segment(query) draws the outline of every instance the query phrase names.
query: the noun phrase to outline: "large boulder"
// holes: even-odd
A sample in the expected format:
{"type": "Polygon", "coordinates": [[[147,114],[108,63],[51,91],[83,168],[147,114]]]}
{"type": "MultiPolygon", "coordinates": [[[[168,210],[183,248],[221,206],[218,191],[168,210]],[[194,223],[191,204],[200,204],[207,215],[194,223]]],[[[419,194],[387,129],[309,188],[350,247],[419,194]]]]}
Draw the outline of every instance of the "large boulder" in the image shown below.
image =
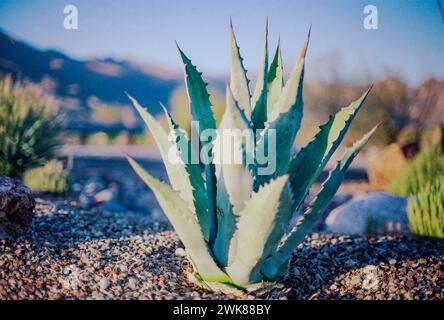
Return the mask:
{"type": "Polygon", "coordinates": [[[350,234],[363,234],[374,233],[378,234],[391,233],[398,233],[403,234],[408,233],[408,220],[406,211],[407,203],[407,198],[394,196],[390,194],[381,192],[377,192],[356,197],[335,209],[330,213],[326,220],[326,229],[331,232],[350,234]]]}
{"type": "Polygon", "coordinates": [[[34,215],[33,211],[35,207],[35,200],[30,189],[24,185],[18,180],[10,178],[1,174],[0,175],[0,239],[11,238],[17,237],[27,231],[32,221],[34,215]]]}

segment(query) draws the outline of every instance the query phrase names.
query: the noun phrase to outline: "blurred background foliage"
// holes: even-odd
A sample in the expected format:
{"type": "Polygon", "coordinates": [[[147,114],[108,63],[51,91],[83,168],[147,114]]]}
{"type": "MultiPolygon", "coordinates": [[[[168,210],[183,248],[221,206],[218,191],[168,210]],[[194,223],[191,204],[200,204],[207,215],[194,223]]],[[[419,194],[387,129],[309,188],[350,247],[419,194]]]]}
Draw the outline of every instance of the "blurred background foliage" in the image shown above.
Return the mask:
{"type": "Polygon", "coordinates": [[[53,157],[56,150],[61,144],[60,136],[62,123],[60,118],[57,114],[57,104],[54,98],[45,94],[43,90],[38,86],[33,84],[23,84],[19,82],[15,82],[8,76],[0,81],[0,172],[6,175],[17,177],[21,177],[26,170],[40,166],[53,157]]]}
{"type": "Polygon", "coordinates": [[[65,194],[70,191],[71,184],[69,174],[69,169],[64,168],[64,164],[62,161],[54,160],[49,161],[43,166],[27,170],[24,175],[24,180],[25,184],[34,190],[38,191],[52,194],[61,195],[65,194]]]}

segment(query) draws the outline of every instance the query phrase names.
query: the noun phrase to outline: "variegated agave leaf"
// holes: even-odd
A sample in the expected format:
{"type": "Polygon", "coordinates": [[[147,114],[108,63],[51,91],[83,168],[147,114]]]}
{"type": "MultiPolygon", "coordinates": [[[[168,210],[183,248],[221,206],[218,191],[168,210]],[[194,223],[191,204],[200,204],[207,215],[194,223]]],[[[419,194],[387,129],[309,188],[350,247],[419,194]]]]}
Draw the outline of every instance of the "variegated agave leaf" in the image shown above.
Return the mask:
{"type": "Polygon", "coordinates": [[[176,148],[172,150],[177,150],[187,173],[190,183],[188,187],[191,189],[193,197],[193,203],[196,215],[203,232],[205,240],[209,242],[210,234],[210,222],[209,218],[207,197],[205,187],[205,182],[202,176],[199,162],[193,159],[193,151],[191,143],[186,136],[186,134],[173,119],[171,115],[165,107],[161,104],[165,114],[170,130],[170,134],[173,142],[175,142],[176,148]]]}
{"type": "Polygon", "coordinates": [[[353,102],[348,106],[341,109],[335,116],[331,116],[325,124],[320,127],[320,131],[316,134],[315,138],[305,147],[299,151],[295,157],[291,160],[289,169],[290,177],[290,182],[294,198],[293,210],[296,210],[301,204],[308,192],[310,187],[325,167],[327,163],[342,141],[351,123],[362,106],[369,92],[370,88],[357,100],[353,102]]]}
{"type": "Polygon", "coordinates": [[[232,283],[230,277],[219,268],[215,262],[210,252],[198,222],[195,215],[189,210],[188,205],[179,195],[166,184],[153,177],[146,171],[132,158],[128,156],[128,161],[136,172],[153,191],[160,205],[178,234],[186,249],[195,268],[203,280],[210,282],[221,282],[232,283]]]}
{"type": "Polygon", "coordinates": [[[280,276],[279,272],[283,270],[282,266],[288,262],[294,249],[305,237],[313,228],[320,218],[326,207],[338,189],[344,178],[347,170],[353,160],[366,144],[373,134],[377,127],[375,127],[358,141],[348,150],[345,153],[334,169],[330,172],[329,176],[323,184],[321,189],[313,200],[312,200],[304,214],[303,218],[298,224],[283,240],[277,251],[267,258],[262,268],[261,272],[269,279],[275,279],[280,276]]]}
{"type": "Polygon", "coordinates": [[[240,214],[238,225],[236,247],[236,253],[232,263],[226,268],[227,272],[236,284],[243,285],[247,285],[261,280],[260,272],[260,266],[263,258],[270,254],[274,246],[271,240],[277,238],[276,235],[283,233],[291,216],[291,196],[288,184],[288,176],[283,176],[262,187],[258,192],[253,194],[251,199],[247,203],[244,209],[240,214]]]}
{"type": "Polygon", "coordinates": [[[219,158],[220,164],[215,165],[219,168],[219,179],[217,185],[217,212],[218,230],[213,250],[216,258],[221,266],[227,266],[233,257],[237,237],[235,233],[238,214],[244,207],[246,202],[251,196],[253,183],[253,179],[246,163],[246,159],[249,148],[254,148],[254,138],[252,129],[234,98],[230,88],[226,88],[226,109],[220,125],[218,129],[218,139],[214,149],[215,153],[215,159],[219,158]],[[224,159],[225,155],[232,159],[224,159]],[[223,137],[223,141],[218,140],[223,137]]]}
{"type": "MultiPolygon", "coordinates": [[[[210,101],[210,97],[207,91],[207,83],[202,80],[202,73],[198,71],[196,67],[192,64],[190,59],[184,54],[182,50],[178,47],[180,55],[184,64],[185,75],[185,79],[190,105],[190,110],[194,121],[199,122],[199,133],[207,129],[216,130],[216,124],[212,110],[212,106],[210,101]]],[[[210,147],[207,152],[203,152],[205,158],[204,161],[206,189],[207,193],[208,209],[208,232],[209,242],[215,241],[216,233],[216,182],[215,167],[213,163],[209,161],[212,156],[212,147],[213,141],[203,141],[203,149],[209,145],[210,147]]]]}
{"type": "Polygon", "coordinates": [[[257,176],[254,189],[257,190],[259,186],[269,181],[275,176],[286,174],[288,170],[292,153],[294,142],[301,123],[303,112],[303,85],[305,58],[309,41],[310,33],[309,31],[307,38],[301,51],[297,62],[288,80],[283,89],[278,101],[273,107],[270,115],[269,122],[261,138],[257,143],[257,153],[262,154],[270,147],[269,135],[268,131],[274,130],[276,138],[276,169],[274,175],[265,175],[257,176]]]}
{"type": "Polygon", "coordinates": [[[168,133],[155,118],[132,97],[128,95],[129,98],[149,129],[160,151],[161,156],[167,172],[169,180],[174,190],[178,191],[180,195],[186,202],[190,204],[190,208],[194,211],[194,198],[188,172],[184,164],[174,164],[170,162],[168,158],[171,148],[175,148],[175,144],[168,139],[168,133]]]}
{"type": "Polygon", "coordinates": [[[281,53],[280,39],[279,38],[275,54],[268,73],[267,89],[267,115],[268,113],[267,119],[271,117],[273,110],[274,105],[278,102],[280,96],[284,85],[282,56],[281,53]]]}
{"type": "Polygon", "coordinates": [[[235,100],[229,87],[227,87],[226,96],[226,109],[218,129],[218,136],[214,150],[214,154],[219,163],[216,163],[216,168],[224,171],[225,183],[226,190],[233,205],[235,212],[240,212],[243,208],[247,199],[249,199],[252,191],[252,185],[253,179],[247,165],[246,161],[254,147],[254,138],[252,129],[242,114],[240,108],[235,100]]]}
{"type": "Polygon", "coordinates": [[[222,170],[218,181],[217,190],[217,235],[212,248],[214,257],[220,266],[225,267],[231,264],[236,252],[237,238],[235,235],[237,228],[238,215],[235,213],[225,186],[224,171],[222,170]]]}
{"type": "Polygon", "coordinates": [[[244,111],[247,117],[249,118],[251,114],[251,108],[250,104],[251,96],[249,86],[249,81],[247,77],[247,72],[243,64],[243,59],[241,56],[239,47],[236,40],[232,23],[230,21],[230,36],[231,58],[231,66],[230,87],[232,91],[234,97],[244,111]]]}
{"type": "Polygon", "coordinates": [[[267,93],[268,71],[268,19],[267,19],[265,35],[264,46],[262,60],[258,75],[254,92],[252,99],[252,111],[251,120],[254,129],[263,129],[267,120],[267,93]]]}

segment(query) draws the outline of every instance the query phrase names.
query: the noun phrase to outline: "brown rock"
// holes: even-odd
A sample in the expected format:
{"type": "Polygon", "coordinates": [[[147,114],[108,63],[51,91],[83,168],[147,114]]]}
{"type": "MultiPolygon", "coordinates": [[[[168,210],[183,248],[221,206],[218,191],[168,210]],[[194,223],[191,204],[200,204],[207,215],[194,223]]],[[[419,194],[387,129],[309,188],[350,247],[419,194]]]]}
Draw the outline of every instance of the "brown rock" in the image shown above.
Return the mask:
{"type": "Polygon", "coordinates": [[[31,190],[18,180],[0,174],[0,239],[11,238],[17,237],[27,231],[31,223],[34,214],[33,212],[35,205],[35,201],[33,196],[31,190]]]}

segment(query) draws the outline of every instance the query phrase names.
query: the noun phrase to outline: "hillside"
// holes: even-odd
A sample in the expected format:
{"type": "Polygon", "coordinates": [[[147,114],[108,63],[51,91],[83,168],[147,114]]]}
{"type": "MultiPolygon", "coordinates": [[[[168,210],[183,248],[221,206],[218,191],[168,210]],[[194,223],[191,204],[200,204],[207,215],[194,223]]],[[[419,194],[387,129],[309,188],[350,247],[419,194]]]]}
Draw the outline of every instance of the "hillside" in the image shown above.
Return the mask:
{"type": "Polygon", "coordinates": [[[93,101],[99,101],[105,104],[128,104],[128,99],[123,92],[127,91],[145,104],[150,105],[154,112],[159,111],[159,101],[167,102],[172,91],[182,81],[180,76],[170,74],[156,66],[139,66],[127,61],[117,61],[110,58],[89,60],[82,61],[74,59],[60,52],[53,50],[43,51],[23,42],[17,41],[8,35],[0,31],[0,74],[12,74],[13,78],[27,79],[50,88],[58,96],[72,102],[74,107],[85,108],[93,101]]]}

